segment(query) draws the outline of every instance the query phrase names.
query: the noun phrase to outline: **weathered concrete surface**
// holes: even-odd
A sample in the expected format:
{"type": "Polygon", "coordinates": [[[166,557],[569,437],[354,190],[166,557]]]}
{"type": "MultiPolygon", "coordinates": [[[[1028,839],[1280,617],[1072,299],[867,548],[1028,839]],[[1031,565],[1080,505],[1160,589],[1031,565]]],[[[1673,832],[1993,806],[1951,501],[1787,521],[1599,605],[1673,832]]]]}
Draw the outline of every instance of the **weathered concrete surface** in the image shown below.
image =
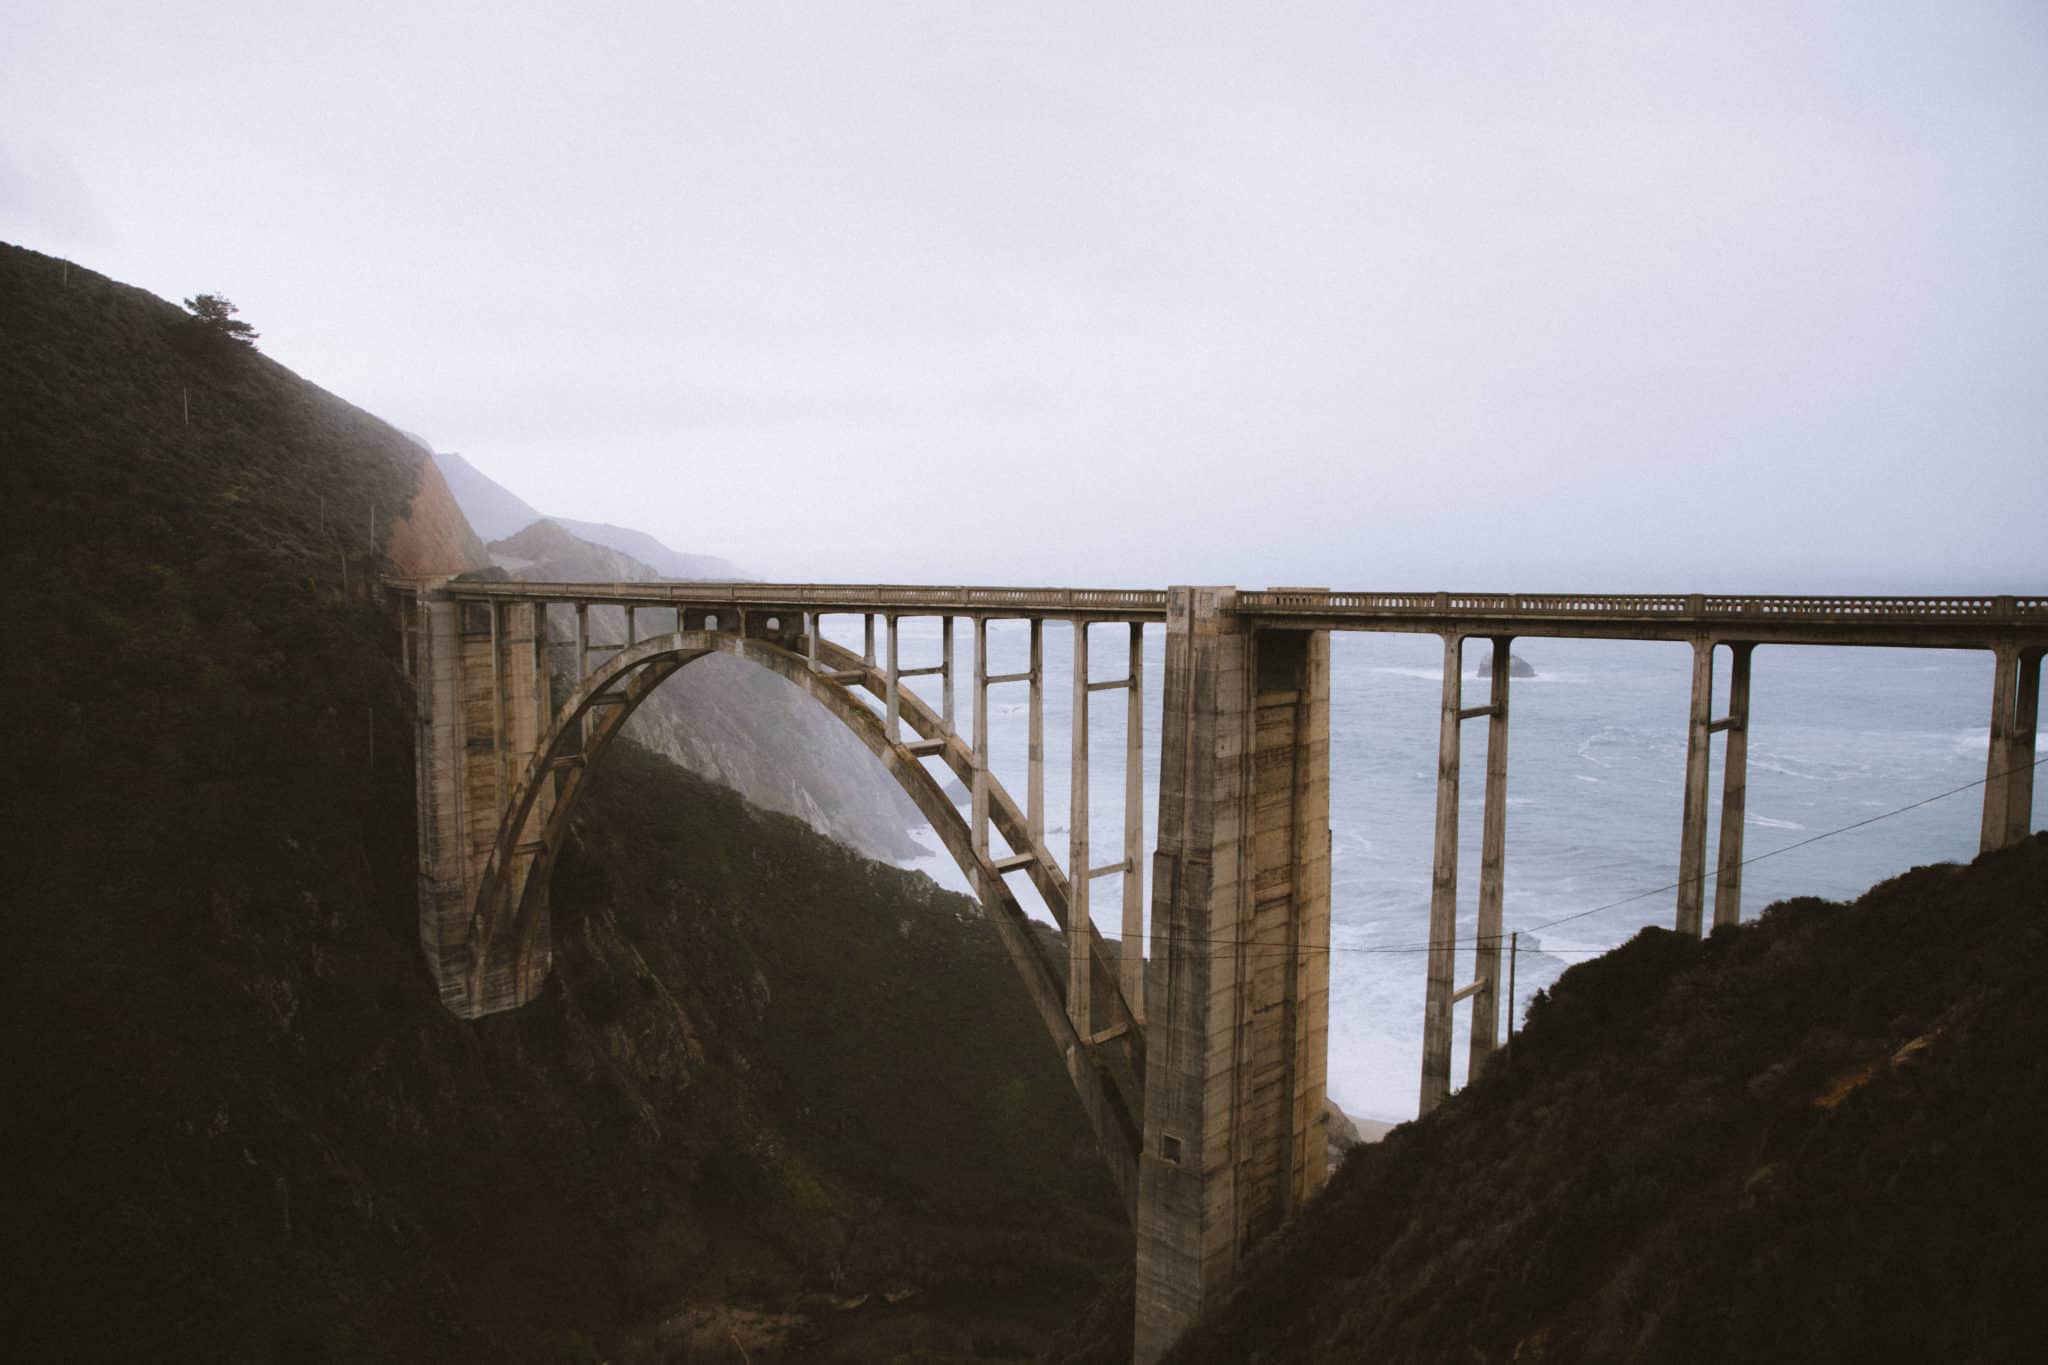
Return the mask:
{"type": "Polygon", "coordinates": [[[540,607],[532,603],[462,603],[431,593],[423,598],[414,643],[420,695],[416,757],[422,946],[444,1004],[463,1017],[476,1017],[526,1002],[506,964],[487,964],[478,927],[493,917],[487,894],[514,905],[522,894],[534,852],[534,833],[552,806],[552,789],[541,791],[501,873],[487,878],[500,842],[502,818],[549,724],[543,652],[537,645],[540,607]]]}
{"type": "Polygon", "coordinates": [[[1704,634],[1693,641],[1692,679],[1684,783],[1676,913],[1676,932],[1697,937],[1702,930],[1711,753],[1712,698],[1714,640],[1704,634]]]}
{"type": "Polygon", "coordinates": [[[1717,928],[1739,922],[1743,860],[1750,679],[1754,646],[1743,642],[1732,645],[1729,713],[1722,725],[1726,735],[1718,867],[1715,890],[1713,924],[1717,928]]]}
{"type": "Polygon", "coordinates": [[[1142,1363],[1158,1357],[1229,1280],[1240,1257],[1321,1184],[1327,1172],[1328,1119],[1325,1104],[1329,907],[1328,758],[1328,637],[1321,632],[1250,631],[1231,614],[1229,589],[1173,589],[1168,616],[1159,833],[1154,863],[1145,1136],[1139,1174],[1135,1357],[1142,1363]]]}

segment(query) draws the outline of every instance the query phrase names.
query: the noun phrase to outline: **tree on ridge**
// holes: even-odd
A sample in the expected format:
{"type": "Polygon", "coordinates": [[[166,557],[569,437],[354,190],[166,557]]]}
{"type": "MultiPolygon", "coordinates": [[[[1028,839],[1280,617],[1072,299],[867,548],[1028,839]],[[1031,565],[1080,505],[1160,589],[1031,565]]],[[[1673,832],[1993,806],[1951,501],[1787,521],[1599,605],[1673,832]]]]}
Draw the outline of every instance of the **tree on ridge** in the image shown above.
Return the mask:
{"type": "Polygon", "coordinates": [[[239,310],[226,296],[208,293],[203,293],[184,300],[184,305],[192,314],[197,325],[207,333],[235,343],[251,346],[260,334],[250,324],[235,317],[239,310]]]}

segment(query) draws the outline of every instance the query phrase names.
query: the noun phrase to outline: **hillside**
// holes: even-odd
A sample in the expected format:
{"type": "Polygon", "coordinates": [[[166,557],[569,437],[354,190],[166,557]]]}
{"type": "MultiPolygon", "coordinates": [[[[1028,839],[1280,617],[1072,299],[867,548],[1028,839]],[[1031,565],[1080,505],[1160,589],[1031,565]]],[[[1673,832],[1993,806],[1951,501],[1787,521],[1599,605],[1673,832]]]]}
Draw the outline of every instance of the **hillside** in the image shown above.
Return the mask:
{"type": "Polygon", "coordinates": [[[365,589],[390,562],[370,546],[421,488],[420,452],[400,434],[255,352],[196,344],[174,305],[31,251],[0,246],[0,551],[6,567],[5,738],[9,943],[0,1009],[0,1143],[11,1157],[0,1336],[21,1359],[536,1360],[684,1358],[691,1350],[863,1360],[915,1348],[967,1359],[1026,1356],[1130,1243],[1059,1064],[973,907],[623,745],[594,776],[555,884],[557,975],[534,1007],[469,1025],[440,1009],[417,955],[410,715],[389,612],[365,589]]]}
{"type": "Polygon", "coordinates": [[[2011,1361],[2038,1357],[2036,1294],[2048,1271],[2048,1180],[2033,1145],[2048,1127],[2048,974],[2048,834],[1965,867],[1923,867],[1844,905],[1805,899],[1772,906],[1758,922],[1695,942],[1652,928],[1608,956],[1573,968],[1533,1004],[1511,1059],[1434,1114],[1352,1154],[1325,1194],[1256,1259],[1238,1290],[1169,1357],[1172,1362],[1313,1361],[2011,1361]]]}

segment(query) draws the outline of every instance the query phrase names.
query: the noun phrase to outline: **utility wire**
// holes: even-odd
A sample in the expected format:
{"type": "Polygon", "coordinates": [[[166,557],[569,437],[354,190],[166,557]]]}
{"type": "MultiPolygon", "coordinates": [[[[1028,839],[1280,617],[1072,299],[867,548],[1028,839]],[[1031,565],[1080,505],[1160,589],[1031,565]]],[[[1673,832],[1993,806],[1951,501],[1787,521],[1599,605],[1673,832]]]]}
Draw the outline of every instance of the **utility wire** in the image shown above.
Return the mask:
{"type": "MultiPolygon", "coordinates": [[[[1333,945],[1319,946],[1299,945],[1276,939],[1193,936],[1178,936],[1178,941],[1215,947],[1260,949],[1274,955],[1293,955],[1303,953],[1406,954],[1427,953],[1444,944],[1444,940],[1428,940],[1402,945],[1357,946],[1333,945]]],[[[1740,866],[1746,866],[1909,812],[2009,776],[2048,764],[2048,756],[2034,762],[1980,778],[1880,813],[1744,859],[1740,866]]],[[[1678,889],[1684,882],[1675,881],[1515,931],[1524,934],[1532,934],[1678,889]]],[[[1718,877],[1718,868],[1702,874],[1701,884],[1718,877]]],[[[1149,933],[1143,940],[1149,946],[1165,936],[1149,933]]],[[[1566,950],[1592,952],[1605,950],[1566,950]]]]}

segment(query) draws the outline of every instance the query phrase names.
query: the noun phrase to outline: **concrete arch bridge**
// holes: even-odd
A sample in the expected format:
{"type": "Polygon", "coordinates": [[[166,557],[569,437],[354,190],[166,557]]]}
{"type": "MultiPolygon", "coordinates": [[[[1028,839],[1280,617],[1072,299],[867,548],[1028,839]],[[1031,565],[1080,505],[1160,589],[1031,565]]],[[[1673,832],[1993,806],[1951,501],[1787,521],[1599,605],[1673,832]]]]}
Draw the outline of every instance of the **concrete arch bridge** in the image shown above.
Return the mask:
{"type": "Polygon", "coordinates": [[[536,996],[551,969],[548,878],[587,773],[639,703],[672,673],[716,652],[774,671],[845,723],[902,786],[963,869],[1066,1066],[1137,1232],[1137,1360],[1154,1360],[1230,1280],[1239,1259],[1320,1185],[1325,1170],[1330,888],[1328,781],[1331,630],[1437,633],[1446,644],[1420,1102],[1425,1112],[1449,1093],[1453,1010],[1470,1001],[1472,1072],[1487,1062],[1499,1036],[1510,647],[1522,635],[1687,641],[1694,655],[1675,927],[1703,931],[1712,738],[1724,735],[1724,786],[1712,923],[1739,919],[1750,663],[1757,644],[1845,644],[1990,650],[1996,660],[1981,837],[1986,850],[2023,838],[2030,826],[2040,663],[2048,644],[2048,597],[1877,598],[1363,593],[1190,587],[1138,590],[680,583],[624,584],[443,581],[397,581],[406,667],[417,691],[421,944],[445,1005],[466,1018],[518,1007],[536,996]],[[1488,720],[1478,926],[1469,981],[1459,985],[1456,907],[1462,723],[1488,720]],[[1065,850],[1047,845],[1043,715],[1046,624],[1073,630],[1071,758],[1065,850]],[[1098,692],[1125,694],[1124,838],[1104,859],[1090,846],[1088,710],[1098,692]],[[990,689],[1026,688],[1030,735],[1022,801],[990,769],[990,689]],[[1143,789],[1144,630],[1165,630],[1159,801],[1148,862],[1143,789]],[[989,672],[988,624],[1029,622],[1028,667],[1010,674],[989,672]],[[903,668],[899,623],[918,617],[941,621],[941,662],[903,668]],[[1478,637],[1494,646],[1485,702],[1463,704],[1463,643],[1478,637]],[[1049,953],[1030,927],[1012,878],[1028,878],[1059,927],[1064,950],[1049,953]],[[1105,943],[1089,905],[1095,884],[1116,879],[1122,937],[1105,943]],[[956,623],[971,633],[971,726],[956,721],[956,623]],[[1094,676],[1090,633],[1127,634],[1118,676],[1094,676]],[[865,622],[860,653],[825,640],[819,622],[835,615],[865,622]],[[591,639],[592,607],[624,608],[621,639],[591,639]],[[1732,653],[1727,713],[1714,716],[1714,655],[1732,653]],[[574,659],[562,692],[550,676],[550,641],[566,638],[574,659]],[[948,774],[971,792],[964,816],[940,785],[948,774]],[[907,684],[937,678],[936,707],[907,684]]]}

